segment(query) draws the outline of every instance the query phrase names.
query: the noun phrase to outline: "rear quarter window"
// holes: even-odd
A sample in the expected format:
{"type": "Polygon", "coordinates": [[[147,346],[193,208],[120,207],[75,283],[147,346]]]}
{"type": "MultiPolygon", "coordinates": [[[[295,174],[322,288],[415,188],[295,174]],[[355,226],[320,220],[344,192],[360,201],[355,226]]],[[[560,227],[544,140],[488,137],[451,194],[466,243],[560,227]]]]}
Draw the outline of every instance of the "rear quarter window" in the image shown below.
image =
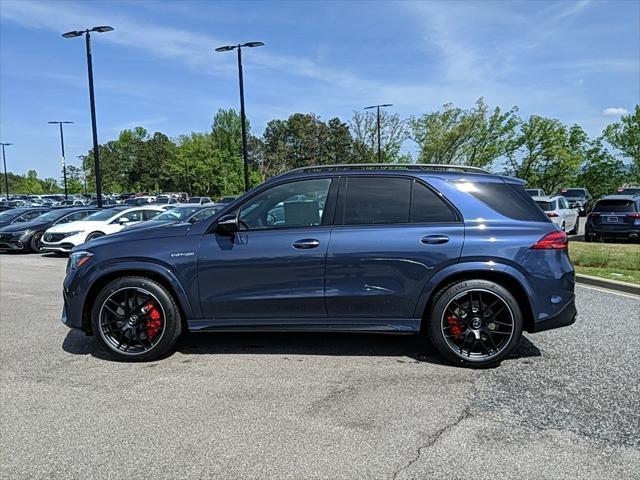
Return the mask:
{"type": "Polygon", "coordinates": [[[502,182],[473,183],[473,188],[469,188],[463,189],[473,196],[487,205],[496,212],[502,215],[515,220],[524,221],[549,222],[548,218],[540,207],[534,202],[532,198],[521,185],[513,184],[502,182]]]}

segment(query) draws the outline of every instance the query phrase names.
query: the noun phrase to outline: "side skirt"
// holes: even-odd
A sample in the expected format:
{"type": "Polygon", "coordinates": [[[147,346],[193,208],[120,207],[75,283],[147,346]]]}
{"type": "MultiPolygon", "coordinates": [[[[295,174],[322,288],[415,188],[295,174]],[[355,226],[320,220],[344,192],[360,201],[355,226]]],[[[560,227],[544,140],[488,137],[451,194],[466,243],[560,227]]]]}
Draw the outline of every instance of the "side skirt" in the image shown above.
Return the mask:
{"type": "Polygon", "coordinates": [[[358,332],[401,333],[412,334],[419,333],[420,329],[421,319],[409,318],[372,319],[368,318],[313,318],[253,319],[244,318],[240,319],[200,319],[187,321],[190,332],[233,331],[291,331],[306,332],[310,331],[317,332],[358,332]]]}

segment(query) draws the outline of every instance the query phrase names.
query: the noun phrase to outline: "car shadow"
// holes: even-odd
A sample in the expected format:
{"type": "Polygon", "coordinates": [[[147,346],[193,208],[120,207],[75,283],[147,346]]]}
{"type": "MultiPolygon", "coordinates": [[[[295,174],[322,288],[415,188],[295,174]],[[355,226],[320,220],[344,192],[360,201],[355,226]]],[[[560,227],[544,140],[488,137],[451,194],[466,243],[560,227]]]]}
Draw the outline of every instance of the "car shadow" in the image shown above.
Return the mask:
{"type": "MultiPolygon", "coordinates": [[[[228,355],[232,354],[271,355],[346,356],[373,356],[406,357],[414,361],[442,365],[451,365],[437,354],[435,350],[424,337],[416,335],[390,335],[355,333],[293,333],[219,332],[217,333],[187,333],[182,336],[174,350],[185,355],[228,355]]],[[[102,350],[94,338],[76,330],[70,330],[64,340],[62,347],[64,351],[76,355],[90,355],[103,360],[114,361],[111,357],[102,350]]],[[[516,359],[541,356],[540,350],[523,335],[519,344],[506,359],[516,359]]]]}

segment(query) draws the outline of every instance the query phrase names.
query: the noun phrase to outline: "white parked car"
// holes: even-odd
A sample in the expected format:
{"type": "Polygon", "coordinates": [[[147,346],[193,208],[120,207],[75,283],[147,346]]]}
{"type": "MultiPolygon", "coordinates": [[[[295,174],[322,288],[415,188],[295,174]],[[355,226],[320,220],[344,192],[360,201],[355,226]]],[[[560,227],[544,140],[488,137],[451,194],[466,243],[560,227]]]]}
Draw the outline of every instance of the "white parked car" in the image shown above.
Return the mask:
{"type": "Polygon", "coordinates": [[[553,222],[555,224],[562,230],[570,234],[574,234],[578,233],[579,220],[579,214],[577,209],[570,208],[567,200],[562,196],[536,196],[532,198],[553,222]]]}
{"type": "Polygon", "coordinates": [[[42,240],[42,251],[68,253],[74,247],[92,239],[118,232],[128,226],[148,220],[163,212],[161,208],[154,206],[138,207],[126,209],[118,208],[103,209],[87,217],[83,220],[55,226],[45,231],[42,240]]]}

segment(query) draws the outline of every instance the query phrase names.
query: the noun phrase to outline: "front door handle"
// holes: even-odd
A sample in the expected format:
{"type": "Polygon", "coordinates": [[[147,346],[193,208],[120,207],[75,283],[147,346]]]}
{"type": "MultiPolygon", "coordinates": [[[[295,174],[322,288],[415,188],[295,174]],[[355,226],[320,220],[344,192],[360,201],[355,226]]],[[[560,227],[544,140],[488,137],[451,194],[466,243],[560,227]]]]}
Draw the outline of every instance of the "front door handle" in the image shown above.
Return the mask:
{"type": "Polygon", "coordinates": [[[422,237],[421,242],[421,243],[426,244],[443,244],[448,242],[449,241],[449,237],[445,235],[429,235],[422,237]]]}
{"type": "Polygon", "coordinates": [[[316,239],[302,239],[300,240],[296,241],[291,245],[295,248],[300,249],[309,249],[318,247],[320,245],[320,241],[316,239]]]}

